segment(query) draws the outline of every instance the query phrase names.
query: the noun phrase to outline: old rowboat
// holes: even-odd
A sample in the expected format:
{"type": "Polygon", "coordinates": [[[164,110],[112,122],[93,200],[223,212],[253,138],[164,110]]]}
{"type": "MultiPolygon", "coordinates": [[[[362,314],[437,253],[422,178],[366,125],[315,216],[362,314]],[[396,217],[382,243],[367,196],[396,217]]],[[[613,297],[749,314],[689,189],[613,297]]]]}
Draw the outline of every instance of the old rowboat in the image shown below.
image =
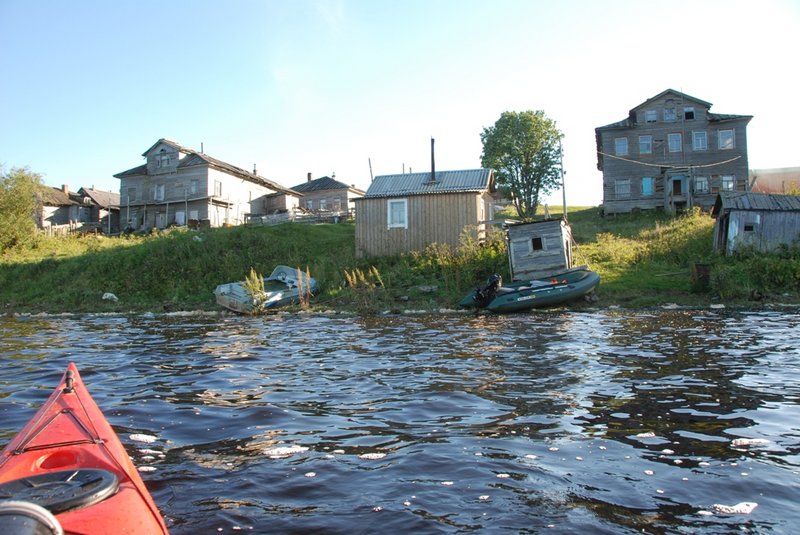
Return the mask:
{"type": "Polygon", "coordinates": [[[503,286],[501,276],[495,274],[490,277],[485,287],[477,289],[462,299],[458,304],[463,307],[484,308],[497,313],[514,312],[552,306],[582,298],[595,290],[600,281],[599,275],[585,267],[579,267],[543,278],[526,281],[517,281],[503,286]]]}
{"type": "Polygon", "coordinates": [[[70,363],[58,386],[32,418],[0,453],[0,532],[30,534],[102,534],[117,533],[140,534],[167,534],[165,522],[121,442],[87,390],[74,363],[70,363]]]}
{"type": "Polygon", "coordinates": [[[253,294],[248,290],[243,282],[235,282],[218,285],[214,291],[217,303],[230,310],[245,314],[251,314],[260,310],[270,309],[300,302],[302,298],[311,296],[317,291],[318,287],[317,281],[306,273],[297,268],[280,265],[273,270],[270,276],[263,279],[263,290],[253,294]]]}

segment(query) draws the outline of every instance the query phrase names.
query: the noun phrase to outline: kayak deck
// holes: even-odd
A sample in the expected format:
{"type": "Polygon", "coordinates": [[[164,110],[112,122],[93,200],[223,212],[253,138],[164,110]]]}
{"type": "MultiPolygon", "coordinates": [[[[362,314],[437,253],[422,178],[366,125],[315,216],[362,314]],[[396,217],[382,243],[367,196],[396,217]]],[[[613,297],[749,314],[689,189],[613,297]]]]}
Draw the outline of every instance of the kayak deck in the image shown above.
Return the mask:
{"type": "Polygon", "coordinates": [[[70,363],[59,385],[34,416],[0,453],[0,499],[26,500],[41,506],[55,514],[65,533],[167,533],[166,525],[154,502],[121,442],[86,389],[74,363],[70,363]]]}

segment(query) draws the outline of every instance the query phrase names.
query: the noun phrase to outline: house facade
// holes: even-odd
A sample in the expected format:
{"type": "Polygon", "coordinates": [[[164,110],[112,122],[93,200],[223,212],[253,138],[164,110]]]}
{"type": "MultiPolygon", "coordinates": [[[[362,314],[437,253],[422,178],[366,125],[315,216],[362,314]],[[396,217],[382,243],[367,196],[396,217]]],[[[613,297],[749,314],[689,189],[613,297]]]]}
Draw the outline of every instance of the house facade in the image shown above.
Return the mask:
{"type": "Polygon", "coordinates": [[[364,197],[365,192],[352,185],[348,185],[339,181],[327,176],[312,180],[311,173],[308,173],[306,182],[292,187],[293,191],[302,193],[303,197],[300,201],[300,207],[310,211],[332,212],[337,214],[352,213],[355,207],[355,199],[364,197]]]}
{"type": "Polygon", "coordinates": [[[93,188],[81,188],[73,196],[81,206],[81,210],[79,222],[85,225],[93,227],[96,230],[108,234],[116,234],[120,232],[119,205],[119,194],[115,192],[104,191],[93,188]]]}
{"type": "Polygon", "coordinates": [[[356,209],[356,224],[355,233],[357,257],[387,256],[421,250],[433,243],[446,244],[457,248],[464,231],[478,241],[485,236],[487,222],[493,213],[492,206],[496,201],[495,172],[489,168],[457,171],[437,171],[434,176],[429,172],[376,176],[363,197],[355,199],[356,209]]]}
{"type": "Polygon", "coordinates": [[[143,153],[147,163],[114,175],[120,182],[120,210],[123,226],[133,230],[146,230],[174,225],[206,226],[211,227],[243,224],[249,216],[282,209],[288,198],[296,198],[302,195],[263,177],[209,156],[203,153],[184,147],[173,141],[162,138],[143,153]]]}
{"type": "Polygon", "coordinates": [[[61,188],[42,186],[36,191],[37,201],[37,212],[35,216],[36,224],[39,229],[51,231],[63,227],[68,230],[75,226],[80,217],[81,204],[71,196],[67,185],[63,185],[61,188]]]}
{"type": "Polygon", "coordinates": [[[759,252],[772,252],[781,247],[800,244],[800,196],[745,192],[725,192],[718,195],[711,214],[716,219],[714,234],[714,249],[730,256],[738,247],[750,247],[759,252]]]}
{"type": "Polygon", "coordinates": [[[603,174],[603,210],[605,214],[626,213],[638,210],[664,209],[672,212],[694,206],[710,210],[720,192],[747,192],[749,184],[746,127],[753,116],[712,113],[710,103],[674,90],[668,89],[631,109],[626,119],[595,129],[597,148],[598,168],[603,174]]]}

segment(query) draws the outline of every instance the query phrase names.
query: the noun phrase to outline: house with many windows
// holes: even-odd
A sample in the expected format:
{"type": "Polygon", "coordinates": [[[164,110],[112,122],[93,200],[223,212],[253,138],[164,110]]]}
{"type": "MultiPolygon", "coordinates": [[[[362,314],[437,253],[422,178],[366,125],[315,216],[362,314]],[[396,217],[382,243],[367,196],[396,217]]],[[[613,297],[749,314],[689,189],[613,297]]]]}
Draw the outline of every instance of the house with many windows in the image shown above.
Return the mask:
{"type": "Polygon", "coordinates": [[[749,191],[746,127],[753,116],[711,113],[712,104],[669,88],[631,109],[626,119],[595,129],[597,148],[597,167],[603,174],[603,209],[605,214],[625,213],[643,209],[664,209],[672,212],[694,206],[710,210],[720,192],[749,191]]]}
{"type": "Polygon", "coordinates": [[[287,209],[286,203],[296,203],[301,194],[258,175],[255,169],[250,172],[197,151],[184,147],[173,141],[162,138],[143,153],[146,163],[114,175],[120,182],[120,216],[125,227],[134,230],[146,230],[174,225],[207,226],[214,227],[243,224],[250,216],[264,214],[287,209]]]}

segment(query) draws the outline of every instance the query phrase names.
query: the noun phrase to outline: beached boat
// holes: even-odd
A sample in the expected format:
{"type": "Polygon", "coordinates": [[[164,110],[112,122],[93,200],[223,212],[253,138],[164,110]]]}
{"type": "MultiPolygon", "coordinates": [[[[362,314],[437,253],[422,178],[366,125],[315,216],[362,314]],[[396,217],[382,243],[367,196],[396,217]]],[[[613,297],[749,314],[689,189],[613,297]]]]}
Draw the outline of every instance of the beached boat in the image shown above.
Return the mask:
{"type": "Polygon", "coordinates": [[[87,390],[74,363],[70,363],[57,388],[32,418],[0,453],[0,532],[31,534],[106,534],[110,533],[167,534],[165,522],[121,442],[87,390]]]}
{"type": "Polygon", "coordinates": [[[270,276],[263,279],[263,290],[252,293],[247,288],[244,282],[235,282],[218,285],[214,292],[218,304],[233,311],[246,314],[250,314],[262,310],[299,303],[303,297],[309,297],[317,291],[318,285],[316,280],[301,269],[280,265],[273,270],[270,276]]]}
{"type": "Polygon", "coordinates": [[[585,267],[577,267],[548,277],[526,281],[517,281],[503,286],[501,277],[496,274],[490,277],[485,287],[477,289],[462,299],[458,304],[463,307],[484,308],[498,313],[513,312],[556,305],[575,300],[583,297],[595,290],[600,281],[599,275],[585,267]]]}

